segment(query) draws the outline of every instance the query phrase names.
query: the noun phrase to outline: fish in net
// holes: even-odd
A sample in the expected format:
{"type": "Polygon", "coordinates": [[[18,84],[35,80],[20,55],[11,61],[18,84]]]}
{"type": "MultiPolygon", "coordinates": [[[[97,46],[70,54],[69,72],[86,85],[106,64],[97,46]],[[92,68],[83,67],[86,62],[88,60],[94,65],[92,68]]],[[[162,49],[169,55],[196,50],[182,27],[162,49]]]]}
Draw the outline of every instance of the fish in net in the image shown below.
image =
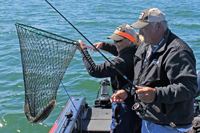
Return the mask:
{"type": "Polygon", "coordinates": [[[41,122],[47,118],[53,109],[56,103],[57,90],[66,71],[75,53],[78,42],[43,30],[22,24],[16,23],[15,25],[16,27],[20,45],[21,57],[23,71],[23,75],[25,91],[25,100],[24,111],[29,122],[33,123],[37,123],[41,122]]]}

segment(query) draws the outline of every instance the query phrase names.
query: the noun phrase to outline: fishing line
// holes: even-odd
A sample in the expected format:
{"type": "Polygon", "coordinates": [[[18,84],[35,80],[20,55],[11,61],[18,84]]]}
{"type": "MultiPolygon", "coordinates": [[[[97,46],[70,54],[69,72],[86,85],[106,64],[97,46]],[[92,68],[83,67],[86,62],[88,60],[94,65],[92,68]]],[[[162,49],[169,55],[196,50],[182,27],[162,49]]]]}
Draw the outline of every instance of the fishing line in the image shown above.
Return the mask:
{"type": "Polygon", "coordinates": [[[45,0],[51,7],[65,19],[78,33],[82,35],[81,36],[85,38],[94,48],[97,52],[98,52],[112,65],[118,72],[122,77],[130,83],[131,83],[131,85],[135,88],[136,88],[134,84],[120,71],[117,67],[112,64],[113,63],[109,61],[108,58],[106,58],[104,54],[103,55],[101,51],[98,50],[100,49],[98,49],[84,36],[75,26],[64,17],[53,5],[46,0],[45,0]]]}
{"type": "Polygon", "coordinates": [[[48,59],[52,66],[55,72],[61,83],[69,98],[71,102],[79,116],[81,120],[84,125],[84,126],[86,129],[88,133],[89,133],[89,132],[86,125],[85,124],[77,109],[74,104],[68,92],[63,83],[56,70],[48,55],[45,50],[45,53],[48,58],[48,59]]]}

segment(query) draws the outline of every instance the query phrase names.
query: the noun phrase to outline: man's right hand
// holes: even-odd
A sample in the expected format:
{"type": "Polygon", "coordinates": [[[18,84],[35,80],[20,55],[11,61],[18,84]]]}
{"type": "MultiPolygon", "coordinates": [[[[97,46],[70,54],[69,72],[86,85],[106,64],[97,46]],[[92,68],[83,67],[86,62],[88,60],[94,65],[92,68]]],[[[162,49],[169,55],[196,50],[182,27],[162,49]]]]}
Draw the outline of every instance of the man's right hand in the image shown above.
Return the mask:
{"type": "MultiPolygon", "coordinates": [[[[93,44],[97,49],[101,48],[103,44],[103,42],[100,42],[93,44]]],[[[95,49],[91,49],[90,47],[90,52],[91,50],[98,51],[95,49]]]]}
{"type": "Polygon", "coordinates": [[[118,90],[117,92],[112,95],[111,100],[110,98],[111,103],[115,102],[120,103],[125,100],[128,96],[127,92],[124,90],[118,90]]]}

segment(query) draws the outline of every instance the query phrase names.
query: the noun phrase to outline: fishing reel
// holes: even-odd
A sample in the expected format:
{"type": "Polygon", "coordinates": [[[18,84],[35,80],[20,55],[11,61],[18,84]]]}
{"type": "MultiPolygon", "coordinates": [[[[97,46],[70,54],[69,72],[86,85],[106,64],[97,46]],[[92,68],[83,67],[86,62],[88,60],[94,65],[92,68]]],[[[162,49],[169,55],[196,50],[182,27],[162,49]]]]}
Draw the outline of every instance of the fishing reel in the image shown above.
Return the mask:
{"type": "Polygon", "coordinates": [[[140,102],[136,102],[132,107],[132,110],[135,110],[138,116],[139,115],[143,115],[141,116],[145,115],[146,111],[146,105],[144,105],[144,104],[140,102]]]}
{"type": "Polygon", "coordinates": [[[136,93],[137,88],[134,86],[133,85],[131,90],[126,90],[129,91],[130,91],[131,95],[132,96],[133,96],[135,100],[135,104],[132,106],[132,110],[134,110],[137,114],[137,115],[141,116],[142,114],[142,116],[145,115],[146,111],[146,109],[148,105],[146,105],[142,102],[139,101],[136,93]]]}
{"type": "Polygon", "coordinates": [[[151,107],[152,108],[158,113],[162,112],[161,111],[157,106],[153,104],[154,105],[148,104],[146,104],[138,99],[137,94],[135,92],[136,89],[134,88],[136,87],[132,88],[131,93],[132,97],[133,95],[135,100],[136,101],[134,105],[132,106],[132,110],[135,110],[137,114],[137,115],[142,116],[144,116],[147,110],[147,108],[151,107]]]}
{"type": "Polygon", "coordinates": [[[111,108],[111,104],[110,99],[109,90],[110,84],[108,79],[106,78],[104,78],[104,79],[100,81],[100,85],[101,85],[99,88],[96,99],[94,105],[96,107],[111,108]],[[101,90],[101,94],[99,98],[100,99],[98,99],[100,88],[101,90]]]}

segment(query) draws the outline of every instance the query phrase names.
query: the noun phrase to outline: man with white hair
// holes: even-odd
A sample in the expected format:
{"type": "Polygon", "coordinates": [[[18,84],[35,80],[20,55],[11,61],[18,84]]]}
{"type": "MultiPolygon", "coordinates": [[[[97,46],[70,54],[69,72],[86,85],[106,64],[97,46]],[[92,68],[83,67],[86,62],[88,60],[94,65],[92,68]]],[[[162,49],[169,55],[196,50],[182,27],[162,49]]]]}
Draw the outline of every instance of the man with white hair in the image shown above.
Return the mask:
{"type": "Polygon", "coordinates": [[[181,133],[186,132],[191,129],[194,115],[193,99],[196,94],[197,87],[196,66],[196,61],[192,50],[184,41],[179,38],[169,30],[165,16],[163,12],[157,8],[152,8],[144,10],[140,13],[139,20],[135,23],[131,27],[139,29],[139,33],[144,36],[144,44],[140,45],[135,54],[134,61],[134,75],[133,84],[136,85],[137,90],[136,90],[128,85],[118,92],[111,97],[111,101],[120,102],[124,100],[128,97],[135,96],[138,103],[134,105],[133,108],[142,119],[142,133],[181,133]]]}

